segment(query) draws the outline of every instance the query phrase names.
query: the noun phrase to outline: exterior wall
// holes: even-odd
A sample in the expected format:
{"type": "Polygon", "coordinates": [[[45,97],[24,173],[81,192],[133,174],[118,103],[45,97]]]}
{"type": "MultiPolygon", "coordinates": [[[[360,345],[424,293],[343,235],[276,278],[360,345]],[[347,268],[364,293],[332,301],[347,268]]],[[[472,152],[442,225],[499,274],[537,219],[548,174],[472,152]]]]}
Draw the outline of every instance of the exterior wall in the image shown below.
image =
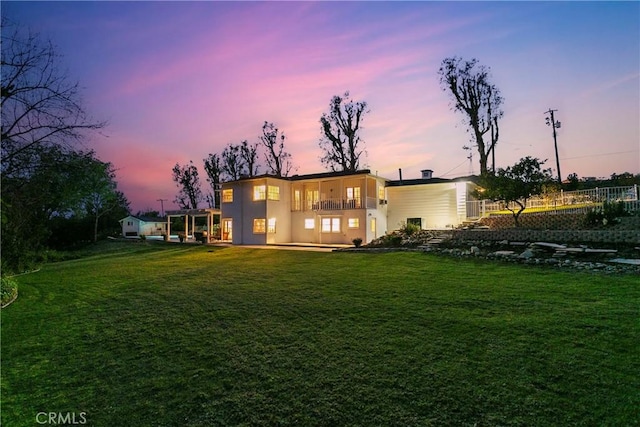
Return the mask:
{"type": "Polygon", "coordinates": [[[461,224],[466,218],[466,203],[468,191],[468,184],[464,182],[446,182],[442,183],[392,186],[387,188],[388,204],[388,226],[393,230],[397,229],[409,218],[421,218],[422,229],[444,229],[454,227],[461,224]]]}
{"type": "Polygon", "coordinates": [[[286,180],[267,177],[249,179],[227,183],[222,186],[222,190],[233,189],[233,202],[222,202],[222,221],[232,219],[233,229],[231,243],[236,244],[252,244],[283,243],[291,241],[291,233],[289,184],[286,180]],[[265,200],[254,200],[254,187],[264,185],[267,192],[269,186],[278,186],[280,200],[265,200]],[[265,233],[254,233],[254,219],[265,219],[265,233]],[[274,218],[276,222],[275,234],[267,232],[269,218],[274,218]]]}
{"type": "Polygon", "coordinates": [[[284,180],[275,178],[266,178],[266,186],[275,186],[279,187],[279,194],[280,200],[267,200],[266,205],[266,216],[267,222],[271,219],[275,219],[275,233],[271,233],[267,229],[266,243],[270,244],[285,243],[291,242],[291,198],[290,183],[284,180]]]}
{"type": "Polygon", "coordinates": [[[119,221],[122,223],[122,236],[124,237],[131,236],[132,232],[138,234],[138,227],[140,222],[136,217],[129,216],[119,221]]]}

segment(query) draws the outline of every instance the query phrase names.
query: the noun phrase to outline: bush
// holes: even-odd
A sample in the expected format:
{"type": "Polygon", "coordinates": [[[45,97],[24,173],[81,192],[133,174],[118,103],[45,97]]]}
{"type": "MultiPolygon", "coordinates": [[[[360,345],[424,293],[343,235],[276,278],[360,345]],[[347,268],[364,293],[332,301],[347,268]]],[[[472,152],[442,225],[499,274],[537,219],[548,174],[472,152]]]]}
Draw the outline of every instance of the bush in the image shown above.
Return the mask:
{"type": "Polygon", "coordinates": [[[352,241],[355,247],[360,247],[362,243],[363,239],[361,238],[354,238],[352,241]]]}
{"type": "Polygon", "coordinates": [[[422,229],[419,225],[411,223],[407,223],[401,222],[401,226],[399,231],[407,236],[410,236],[417,233],[422,229]]]}
{"type": "Polygon", "coordinates": [[[0,298],[2,306],[10,302],[17,297],[18,291],[18,287],[17,283],[14,279],[7,277],[0,277],[0,298]]]}
{"type": "Polygon", "coordinates": [[[620,201],[618,202],[611,202],[605,201],[601,207],[590,209],[585,216],[585,225],[590,226],[603,226],[612,225],[618,223],[620,217],[628,216],[629,214],[624,207],[624,203],[620,201]]]}

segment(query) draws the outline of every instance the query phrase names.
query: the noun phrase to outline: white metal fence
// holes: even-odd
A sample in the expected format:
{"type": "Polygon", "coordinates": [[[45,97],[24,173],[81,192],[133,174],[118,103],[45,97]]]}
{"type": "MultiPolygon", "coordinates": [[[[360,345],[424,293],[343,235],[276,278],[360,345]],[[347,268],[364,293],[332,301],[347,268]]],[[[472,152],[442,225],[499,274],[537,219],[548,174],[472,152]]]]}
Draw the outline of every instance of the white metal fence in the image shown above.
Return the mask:
{"type": "MultiPolygon", "coordinates": [[[[560,211],[564,213],[573,213],[584,212],[595,207],[601,206],[605,202],[624,202],[625,210],[632,212],[640,210],[640,189],[637,184],[633,186],[596,188],[587,190],[567,191],[561,191],[554,193],[549,193],[531,198],[526,201],[526,209],[540,209],[560,211]]],[[[505,210],[507,205],[503,202],[494,202],[487,200],[467,201],[467,217],[471,219],[483,217],[491,213],[505,210]]]]}

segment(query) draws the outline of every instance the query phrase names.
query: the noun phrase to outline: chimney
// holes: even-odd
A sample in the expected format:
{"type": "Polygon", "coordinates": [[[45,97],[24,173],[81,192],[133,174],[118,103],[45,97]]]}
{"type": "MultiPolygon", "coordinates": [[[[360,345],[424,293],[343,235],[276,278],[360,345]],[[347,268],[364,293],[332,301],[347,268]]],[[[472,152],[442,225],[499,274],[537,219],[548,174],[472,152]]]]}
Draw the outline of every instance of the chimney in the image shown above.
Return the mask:
{"type": "Polygon", "coordinates": [[[400,168],[398,169],[399,173],[399,180],[401,184],[402,182],[402,169],[400,168]]]}
{"type": "Polygon", "coordinates": [[[428,169],[424,169],[426,170],[421,170],[422,175],[422,179],[432,179],[433,171],[434,170],[428,169]]]}

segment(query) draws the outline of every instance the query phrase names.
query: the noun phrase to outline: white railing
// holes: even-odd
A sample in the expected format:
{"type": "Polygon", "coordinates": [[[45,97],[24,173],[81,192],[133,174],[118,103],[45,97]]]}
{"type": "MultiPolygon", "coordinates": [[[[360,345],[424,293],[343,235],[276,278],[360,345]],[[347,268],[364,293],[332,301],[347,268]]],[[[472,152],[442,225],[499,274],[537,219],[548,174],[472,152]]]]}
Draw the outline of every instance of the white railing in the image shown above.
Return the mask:
{"type": "MultiPolygon", "coordinates": [[[[562,212],[570,213],[583,212],[598,206],[605,202],[623,202],[627,211],[632,212],[640,210],[640,189],[637,184],[633,186],[597,188],[585,190],[569,191],[560,191],[530,198],[526,202],[526,209],[562,210],[562,212]]],[[[507,210],[505,202],[495,202],[484,200],[467,202],[467,217],[471,219],[476,218],[480,218],[494,212],[507,210]]]]}

